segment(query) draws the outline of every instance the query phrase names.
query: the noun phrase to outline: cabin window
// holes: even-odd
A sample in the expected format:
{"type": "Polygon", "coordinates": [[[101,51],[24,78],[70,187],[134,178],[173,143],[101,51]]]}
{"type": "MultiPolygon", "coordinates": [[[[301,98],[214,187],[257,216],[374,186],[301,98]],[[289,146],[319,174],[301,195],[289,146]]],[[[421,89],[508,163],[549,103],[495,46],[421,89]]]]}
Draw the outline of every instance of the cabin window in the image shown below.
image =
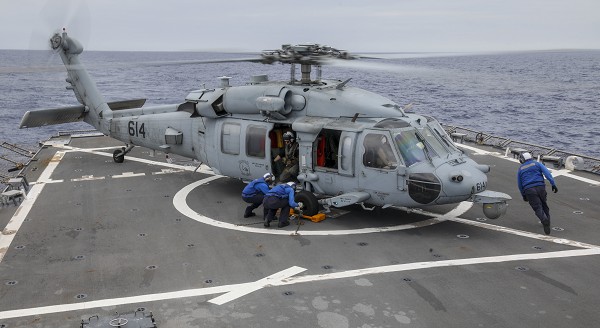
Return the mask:
{"type": "Polygon", "coordinates": [[[315,153],[313,157],[315,161],[316,166],[328,168],[334,170],[338,170],[338,151],[341,133],[341,131],[335,130],[323,129],[316,139],[315,144],[315,153]]]}
{"type": "Polygon", "coordinates": [[[351,170],[352,166],[352,146],[353,148],[352,142],[352,138],[349,136],[345,136],[341,144],[342,150],[342,156],[340,164],[343,171],[347,171],[351,170]]]}
{"type": "Polygon", "coordinates": [[[389,138],[387,136],[380,134],[369,134],[365,136],[363,144],[365,151],[363,155],[363,165],[366,167],[385,169],[395,169],[397,166],[397,161],[391,146],[389,138]]]}
{"type": "Polygon", "coordinates": [[[240,151],[240,124],[225,123],[222,127],[221,145],[221,149],[223,153],[234,155],[239,155],[240,151]]]}
{"type": "Polygon", "coordinates": [[[247,156],[254,157],[265,158],[265,145],[267,129],[263,127],[253,126],[249,126],[247,130],[246,139],[246,152],[247,156]]]}

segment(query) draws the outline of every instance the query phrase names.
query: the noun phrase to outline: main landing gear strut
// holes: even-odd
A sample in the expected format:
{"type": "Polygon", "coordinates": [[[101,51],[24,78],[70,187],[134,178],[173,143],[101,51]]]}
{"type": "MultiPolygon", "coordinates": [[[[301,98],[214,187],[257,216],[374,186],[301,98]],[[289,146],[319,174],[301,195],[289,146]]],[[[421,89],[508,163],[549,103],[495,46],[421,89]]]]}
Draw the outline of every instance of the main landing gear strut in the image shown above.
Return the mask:
{"type": "Polygon", "coordinates": [[[123,147],[120,149],[114,151],[113,154],[113,158],[114,162],[119,163],[123,163],[125,156],[128,153],[134,148],[134,145],[125,145],[128,147],[123,147]]]}

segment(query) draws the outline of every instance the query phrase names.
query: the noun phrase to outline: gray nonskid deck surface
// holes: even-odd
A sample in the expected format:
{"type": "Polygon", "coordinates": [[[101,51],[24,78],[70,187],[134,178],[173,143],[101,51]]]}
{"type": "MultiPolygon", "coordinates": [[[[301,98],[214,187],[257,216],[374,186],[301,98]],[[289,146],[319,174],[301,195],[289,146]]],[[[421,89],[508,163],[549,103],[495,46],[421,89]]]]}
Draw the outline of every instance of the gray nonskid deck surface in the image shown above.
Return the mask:
{"type": "Polygon", "coordinates": [[[595,283],[600,269],[598,176],[555,170],[559,194],[548,194],[554,230],[546,237],[528,204],[521,200],[515,185],[517,162],[478,151],[470,155],[478,162],[492,165],[488,188],[512,195],[507,215],[497,220],[484,220],[480,206],[467,203],[408,212],[394,208],[365,211],[358,206],[342,210],[340,216],[316,223],[305,220],[282,229],[263,227],[259,217],[243,219],[244,204],[239,195],[244,183],[238,180],[214,176],[206,171],[193,173],[193,166],[167,165],[162,155],[137,147],[122,165],[113,163],[110,149],[88,150],[94,148],[122,146],[117,142],[105,137],[73,139],[68,148],[48,147],[29,168],[37,179],[54,164],[50,178],[34,185],[40,196],[30,197],[17,208],[2,208],[2,215],[28,212],[0,263],[0,324],[4,327],[75,327],[92,316],[108,317],[141,309],[152,312],[159,327],[433,327],[495,326],[500,327],[591,327],[600,319],[596,306],[600,287],[595,283]],[[65,152],[61,159],[50,161],[56,152],[65,152]]]}

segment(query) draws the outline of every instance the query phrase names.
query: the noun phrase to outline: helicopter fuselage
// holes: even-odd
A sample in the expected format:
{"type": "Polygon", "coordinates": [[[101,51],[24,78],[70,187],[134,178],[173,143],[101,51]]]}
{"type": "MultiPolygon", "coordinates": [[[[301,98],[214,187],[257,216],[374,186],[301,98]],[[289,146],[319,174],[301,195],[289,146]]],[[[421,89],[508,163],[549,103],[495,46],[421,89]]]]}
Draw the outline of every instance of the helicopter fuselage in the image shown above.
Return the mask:
{"type": "MultiPolygon", "coordinates": [[[[309,199],[313,212],[317,209],[315,194],[324,197],[318,201],[321,205],[341,207],[353,204],[410,207],[454,203],[471,200],[483,203],[486,216],[496,218],[505,213],[508,195],[487,190],[487,166],[477,164],[455,145],[441,125],[432,117],[408,113],[390,99],[369,91],[347,85],[349,81],[333,80],[310,80],[310,63],[304,61],[305,53],[293,60],[302,63],[302,80],[271,81],[264,75],[255,76],[246,86],[230,86],[228,77],[221,77],[221,84],[218,88],[193,90],[181,104],[144,107],[134,100],[117,105],[105,101],[77,57],[84,49],[64,32],[62,36],[57,34],[51,40],[52,47],[58,51],[69,73],[68,83],[82,106],[29,112],[22,118],[21,127],[29,127],[83,120],[104,133],[129,145],[113,154],[115,161],[121,163],[126,153],[135,145],[193,158],[209,166],[215,173],[244,180],[256,179],[269,172],[279,176],[283,168],[275,159],[284,152],[283,133],[292,131],[298,144],[299,169],[295,178],[314,200],[309,199]]],[[[298,50],[306,51],[304,46],[298,50]]]]}
{"type": "Polygon", "coordinates": [[[216,173],[245,180],[257,178],[268,172],[277,173],[276,164],[273,160],[282,148],[281,133],[290,130],[297,134],[300,163],[298,179],[305,189],[319,194],[332,196],[359,191],[369,195],[365,203],[379,206],[392,205],[413,206],[454,203],[469,199],[474,194],[484,191],[487,187],[486,168],[478,165],[456,148],[451,139],[435,119],[415,114],[406,114],[390,100],[361,89],[346,87],[342,89],[326,88],[327,85],[334,85],[340,81],[324,81],[319,86],[291,85],[285,82],[264,82],[246,86],[199,90],[191,92],[185,103],[141,109],[113,111],[109,135],[126,143],[195,158],[211,167],[216,173]],[[276,112],[285,119],[277,119],[257,103],[269,97],[281,99],[281,108],[276,112]],[[290,104],[295,97],[296,104],[290,104]]]}

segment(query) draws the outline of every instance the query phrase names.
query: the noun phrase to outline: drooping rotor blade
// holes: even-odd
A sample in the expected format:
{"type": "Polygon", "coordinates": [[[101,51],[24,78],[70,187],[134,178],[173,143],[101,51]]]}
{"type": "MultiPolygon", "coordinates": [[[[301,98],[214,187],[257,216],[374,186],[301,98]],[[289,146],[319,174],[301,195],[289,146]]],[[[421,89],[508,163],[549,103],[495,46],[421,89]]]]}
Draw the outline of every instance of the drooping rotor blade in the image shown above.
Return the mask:
{"type": "Polygon", "coordinates": [[[173,66],[184,65],[205,64],[222,63],[239,62],[243,62],[266,63],[262,58],[253,57],[255,58],[235,58],[229,59],[195,60],[190,60],[168,61],[156,61],[128,63],[122,65],[131,66],[173,66]]]}
{"type": "Polygon", "coordinates": [[[0,74],[4,74],[27,73],[35,73],[54,72],[58,72],[65,71],[64,65],[42,65],[44,66],[36,65],[30,66],[12,66],[0,67],[0,74]]]}
{"type": "MultiPolygon", "coordinates": [[[[190,60],[168,61],[129,62],[121,63],[110,62],[106,63],[86,63],[85,67],[90,69],[106,67],[114,68],[115,67],[141,67],[164,66],[180,66],[185,65],[208,64],[224,63],[243,62],[266,63],[262,58],[253,57],[255,58],[240,58],[224,59],[202,60],[190,60]]],[[[12,66],[0,67],[0,74],[27,73],[61,72],[65,70],[65,66],[61,65],[47,65],[45,66],[37,65],[31,66],[12,66]]]]}
{"type": "Polygon", "coordinates": [[[323,63],[335,67],[341,67],[354,69],[361,70],[373,71],[390,72],[400,73],[417,72],[421,73],[426,72],[432,72],[436,70],[426,67],[412,65],[408,65],[396,63],[374,61],[372,60],[365,61],[361,60],[356,60],[350,61],[344,60],[330,59],[323,63]]]}
{"type": "Polygon", "coordinates": [[[387,59],[391,60],[396,59],[408,59],[444,57],[449,57],[468,56],[481,54],[483,53],[469,53],[447,52],[406,52],[402,53],[375,53],[367,55],[358,55],[362,58],[387,59]]]}

